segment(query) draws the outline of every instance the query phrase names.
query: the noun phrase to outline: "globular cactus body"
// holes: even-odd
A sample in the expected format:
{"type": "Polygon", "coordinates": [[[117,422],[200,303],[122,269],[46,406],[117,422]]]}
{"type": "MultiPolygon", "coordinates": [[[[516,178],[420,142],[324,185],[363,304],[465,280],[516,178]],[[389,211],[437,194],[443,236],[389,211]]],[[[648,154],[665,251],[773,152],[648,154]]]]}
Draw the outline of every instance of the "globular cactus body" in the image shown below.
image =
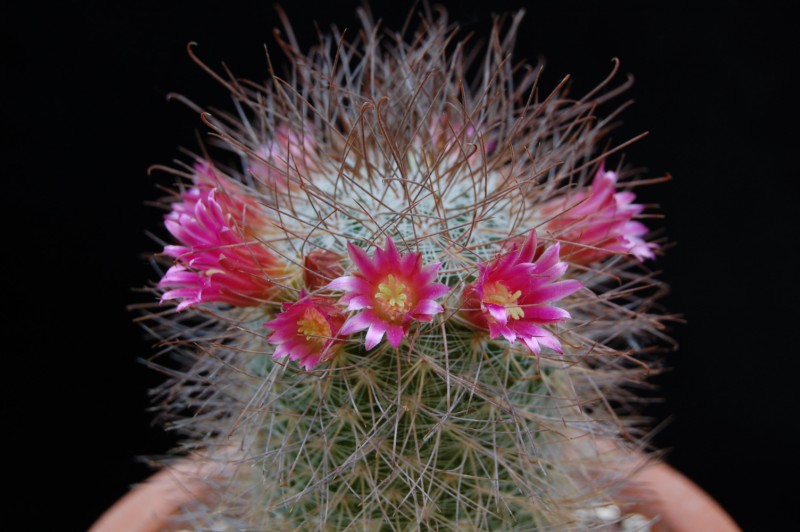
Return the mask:
{"type": "Polygon", "coordinates": [[[627,384],[638,382],[648,368],[635,355],[661,332],[663,318],[652,309],[663,288],[643,264],[659,247],[644,240],[647,229],[635,219],[643,210],[630,191],[618,190],[626,174],[604,169],[611,154],[600,147],[612,120],[595,117],[595,110],[622,90],[605,86],[580,100],[569,99],[563,84],[545,96],[537,88],[539,69],[518,67],[509,57],[521,16],[495,24],[482,59],[456,36],[444,17],[422,16],[419,30],[406,36],[381,32],[365,14],[360,36],[350,43],[335,31],[305,56],[295,42],[282,43],[292,68],[262,85],[219,77],[233,95],[237,114],[213,113],[205,118],[228,158],[197,157],[192,166],[172,171],[181,178],[179,193],[170,199],[166,225],[179,244],[164,249],[171,262],[159,285],[162,302],[178,303],[176,312],[152,312],[153,330],[182,365],[160,391],[164,416],[185,435],[185,447],[201,459],[219,462],[219,474],[207,479],[217,492],[216,501],[188,510],[182,519],[198,527],[269,530],[455,530],[581,528],[594,526],[589,510],[612,503],[629,469],[629,451],[641,446],[636,417],[630,416],[627,384]]]}

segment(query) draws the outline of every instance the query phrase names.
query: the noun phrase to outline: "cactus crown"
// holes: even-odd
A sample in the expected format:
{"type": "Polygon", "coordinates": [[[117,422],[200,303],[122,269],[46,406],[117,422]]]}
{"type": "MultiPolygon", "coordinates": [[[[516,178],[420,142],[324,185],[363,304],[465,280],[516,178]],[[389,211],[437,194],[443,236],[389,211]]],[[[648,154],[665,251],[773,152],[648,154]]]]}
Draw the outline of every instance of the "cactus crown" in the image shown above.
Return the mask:
{"type": "Polygon", "coordinates": [[[295,41],[279,41],[291,67],[262,85],[214,74],[230,91],[236,112],[203,115],[213,135],[212,148],[223,148],[228,157],[197,156],[192,165],[170,171],[179,178],[177,194],[167,200],[166,227],[179,243],[164,248],[171,261],[157,288],[163,302],[177,303],[177,312],[151,311],[150,328],[163,342],[170,378],[159,391],[162,416],[185,435],[185,450],[220,466],[207,481],[218,488],[217,502],[189,510],[183,518],[197,526],[284,530],[539,529],[590,526],[581,510],[610,504],[623,480],[628,451],[643,446],[626,384],[639,381],[649,368],[640,360],[652,338],[664,338],[654,302],[665,290],[644,264],[659,247],[643,239],[648,229],[634,219],[643,210],[630,191],[617,189],[629,175],[603,167],[614,150],[600,146],[617,114],[596,118],[596,109],[628,86],[612,86],[612,76],[584,98],[569,99],[564,82],[544,97],[537,87],[540,69],[517,65],[509,58],[522,14],[495,22],[485,48],[468,46],[444,15],[422,15],[418,30],[405,35],[384,32],[362,12],[363,30],[350,42],[335,29],[305,55],[295,41]]]}

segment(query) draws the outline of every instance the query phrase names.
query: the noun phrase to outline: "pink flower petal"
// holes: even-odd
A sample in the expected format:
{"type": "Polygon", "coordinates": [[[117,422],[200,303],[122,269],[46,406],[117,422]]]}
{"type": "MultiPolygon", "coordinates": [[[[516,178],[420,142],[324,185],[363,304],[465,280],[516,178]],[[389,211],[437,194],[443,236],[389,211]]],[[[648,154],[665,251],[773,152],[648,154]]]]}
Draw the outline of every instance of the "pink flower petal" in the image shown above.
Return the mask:
{"type": "Polygon", "coordinates": [[[548,334],[542,336],[536,337],[536,340],[542,345],[549,348],[554,351],[560,354],[563,354],[563,350],[561,344],[558,339],[554,336],[548,333],[548,334]]]}
{"type": "Polygon", "coordinates": [[[560,245],[558,242],[545,250],[541,257],[536,261],[537,267],[537,272],[542,272],[554,266],[558,263],[560,254],[560,245]]]}
{"type": "MultiPolygon", "coordinates": [[[[398,325],[390,325],[387,329],[387,337],[390,343],[394,348],[398,348],[401,342],[404,335],[404,331],[402,327],[398,325]]],[[[367,349],[371,349],[368,346],[367,349]]]]}
{"type": "Polygon", "coordinates": [[[341,334],[348,335],[364,330],[377,321],[379,321],[372,311],[365,311],[356,315],[355,315],[348,319],[341,329],[341,334]]]}
{"type": "MultiPolygon", "coordinates": [[[[428,285],[427,285],[419,295],[420,298],[435,300],[445,295],[450,291],[449,287],[441,283],[433,283],[428,285]]],[[[440,313],[443,310],[439,310],[440,313]]]]}
{"type": "Polygon", "coordinates": [[[557,307],[536,305],[526,306],[528,305],[523,305],[522,307],[525,313],[525,318],[540,323],[554,323],[566,320],[571,318],[571,315],[567,311],[557,307]]]}
{"type": "Polygon", "coordinates": [[[484,306],[494,320],[498,323],[505,325],[507,321],[507,316],[506,307],[499,305],[490,303],[486,303],[484,306]]]}
{"type": "Polygon", "coordinates": [[[534,353],[537,355],[539,355],[541,351],[539,344],[536,338],[528,336],[522,338],[523,343],[534,353]]]}
{"type": "Polygon", "coordinates": [[[521,262],[529,262],[534,259],[537,244],[536,231],[531,231],[528,236],[525,240],[523,245],[519,252],[518,257],[521,262]]]}
{"type": "Polygon", "coordinates": [[[503,336],[509,343],[515,342],[517,338],[517,333],[510,328],[504,325],[497,323],[490,323],[489,326],[490,337],[495,338],[499,336],[503,336]]]}
{"type": "Polygon", "coordinates": [[[573,280],[568,280],[555,283],[550,283],[537,289],[533,294],[525,298],[526,303],[531,304],[540,304],[562,299],[582,288],[583,286],[579,281],[573,280]]]}
{"type": "Polygon", "coordinates": [[[351,291],[355,289],[353,287],[356,281],[356,278],[349,276],[343,276],[335,279],[326,285],[326,288],[332,290],[351,291]]]}
{"type": "Polygon", "coordinates": [[[370,308],[373,303],[373,299],[363,295],[356,295],[350,299],[347,309],[349,311],[360,310],[366,308],[370,308]]]}
{"type": "Polygon", "coordinates": [[[436,302],[431,299],[424,299],[418,303],[416,307],[411,312],[417,315],[432,316],[439,313],[443,312],[443,308],[440,304],[436,302]]]}
{"type": "MultiPolygon", "coordinates": [[[[367,254],[360,248],[348,242],[347,246],[349,255],[352,261],[363,276],[367,279],[371,279],[375,277],[376,273],[375,267],[367,254]]],[[[349,290],[346,288],[339,288],[342,290],[349,290]]]]}
{"type": "Polygon", "coordinates": [[[376,321],[371,323],[367,332],[365,340],[365,349],[370,350],[378,344],[382,339],[388,327],[386,323],[382,321],[376,321]]]}

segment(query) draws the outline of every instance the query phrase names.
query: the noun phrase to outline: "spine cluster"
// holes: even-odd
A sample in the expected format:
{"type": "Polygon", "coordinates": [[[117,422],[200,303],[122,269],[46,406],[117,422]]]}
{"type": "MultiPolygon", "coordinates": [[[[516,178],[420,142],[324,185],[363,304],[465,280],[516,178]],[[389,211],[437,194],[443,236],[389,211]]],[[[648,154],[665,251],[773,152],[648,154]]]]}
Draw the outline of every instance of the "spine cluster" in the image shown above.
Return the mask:
{"type": "Polygon", "coordinates": [[[219,463],[218,474],[207,479],[217,493],[213,502],[189,509],[182,518],[196,527],[271,530],[559,529],[591,527],[588,510],[617,501],[632,452],[643,445],[629,390],[650,370],[643,358],[654,339],[664,338],[656,301],[665,289],[646,266],[660,249],[649,236],[624,170],[606,170],[615,153],[606,138],[616,111],[601,119],[596,112],[625,87],[612,87],[612,76],[585,98],[569,98],[565,82],[546,95],[538,87],[540,69],[514,63],[510,54],[520,17],[496,22],[485,49],[471,48],[444,17],[422,16],[418,31],[405,36],[382,31],[364,14],[362,31],[350,42],[335,29],[307,54],[294,42],[280,42],[291,66],[262,84],[214,75],[229,88],[237,112],[204,114],[214,139],[189,166],[169,170],[178,178],[176,195],[167,201],[166,228],[177,243],[163,248],[167,267],[157,286],[161,305],[149,314],[151,330],[162,340],[165,370],[172,376],[159,392],[164,417],[185,435],[185,448],[198,459],[219,463]]]}

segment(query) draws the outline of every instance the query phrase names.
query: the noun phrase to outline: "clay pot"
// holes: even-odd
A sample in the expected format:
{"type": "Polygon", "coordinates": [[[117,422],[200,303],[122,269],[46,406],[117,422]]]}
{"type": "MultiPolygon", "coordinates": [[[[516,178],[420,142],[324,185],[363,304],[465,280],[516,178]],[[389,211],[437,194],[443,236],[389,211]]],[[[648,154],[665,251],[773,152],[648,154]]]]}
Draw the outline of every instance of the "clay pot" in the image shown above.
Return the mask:
{"type": "Polygon", "coordinates": [[[186,459],[171,467],[163,469],[132,489],[112,506],[95,522],[88,532],[154,532],[177,531],[185,528],[174,523],[170,518],[175,515],[181,507],[194,501],[208,501],[211,495],[208,485],[200,479],[213,472],[208,467],[186,459]]]}
{"type": "Polygon", "coordinates": [[[741,531],[738,526],[719,504],[697,485],[685,476],[665,463],[657,463],[643,469],[631,479],[639,485],[641,490],[650,490],[653,494],[646,504],[641,504],[633,510],[648,517],[660,516],[660,521],[651,529],[655,532],[718,532],[741,531]]]}
{"type": "MultiPolygon", "coordinates": [[[[707,493],[686,477],[665,463],[656,463],[645,467],[631,478],[629,494],[647,493],[647,502],[627,510],[652,518],[657,516],[661,519],[650,529],[654,532],[732,532],[741,530],[728,514],[707,493]]],[[[157,473],[133,489],[102,515],[88,532],[156,532],[180,530],[180,525],[171,524],[169,518],[174,515],[182,505],[199,500],[207,500],[210,496],[208,488],[199,479],[210,472],[188,460],[157,473]]]]}

